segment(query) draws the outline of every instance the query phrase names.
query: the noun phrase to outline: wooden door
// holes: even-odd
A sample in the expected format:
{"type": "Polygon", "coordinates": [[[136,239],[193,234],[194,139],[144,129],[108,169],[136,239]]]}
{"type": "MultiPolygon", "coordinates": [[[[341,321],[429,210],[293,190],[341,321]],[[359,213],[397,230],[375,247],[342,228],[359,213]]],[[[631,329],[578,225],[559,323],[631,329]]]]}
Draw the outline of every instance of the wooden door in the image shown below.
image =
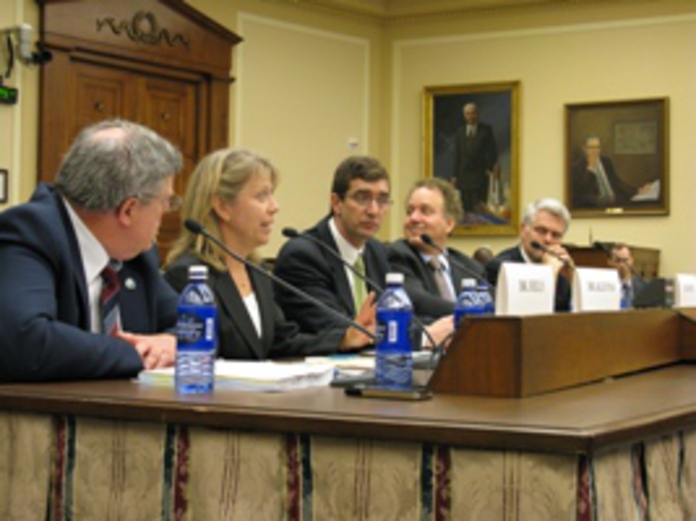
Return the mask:
{"type": "MultiPolygon", "coordinates": [[[[42,68],[39,160],[39,181],[51,182],[70,143],[83,127],[102,120],[118,117],[146,125],[168,139],[181,150],[184,160],[184,170],[175,180],[175,191],[183,196],[188,176],[200,158],[209,152],[228,145],[229,91],[232,47],[241,41],[239,37],[179,0],[140,0],[136,3],[117,0],[94,0],[90,2],[71,0],[41,0],[42,35],[43,45],[53,53],[53,60],[42,68]]],[[[163,259],[180,230],[180,216],[173,214],[165,216],[160,234],[159,242],[163,259]]]]}

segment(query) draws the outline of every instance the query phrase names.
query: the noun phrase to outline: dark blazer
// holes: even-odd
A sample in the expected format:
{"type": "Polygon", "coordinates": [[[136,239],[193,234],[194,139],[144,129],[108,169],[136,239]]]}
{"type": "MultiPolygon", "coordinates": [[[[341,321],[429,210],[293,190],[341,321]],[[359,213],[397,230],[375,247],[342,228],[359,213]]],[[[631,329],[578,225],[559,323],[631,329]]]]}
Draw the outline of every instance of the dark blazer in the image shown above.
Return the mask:
{"type": "Polygon", "coordinates": [[[488,186],[488,176],[486,172],[493,169],[498,159],[498,154],[492,127],[484,123],[478,123],[475,136],[469,138],[466,134],[466,125],[459,127],[455,133],[455,175],[457,179],[457,187],[461,190],[473,190],[488,186]]]}
{"type": "MultiPolygon", "coordinates": [[[[281,310],[274,301],[273,285],[270,279],[252,270],[248,271],[259,307],[262,334],[260,338],[235,283],[227,271],[220,271],[208,265],[209,273],[208,283],[213,291],[218,308],[219,345],[218,356],[228,359],[263,359],[287,356],[299,356],[335,353],[344,333],[344,329],[332,329],[318,335],[301,334],[297,325],[286,320],[281,310]]],[[[177,292],[182,292],[188,281],[188,267],[197,264],[206,264],[192,254],[188,253],[183,255],[166,269],[165,278],[177,292]]]]}
{"type": "MultiPolygon", "coordinates": [[[[452,314],[454,309],[454,302],[441,298],[439,294],[433,271],[428,267],[419,251],[402,238],[392,243],[388,248],[389,261],[392,271],[403,273],[405,277],[404,286],[413,304],[416,314],[427,320],[452,314]]],[[[455,295],[460,291],[462,278],[484,278],[484,271],[482,266],[464,254],[451,248],[447,248],[447,256],[455,262],[450,262],[450,275],[455,295]],[[467,271],[456,264],[464,265],[469,270],[467,271]]]]}
{"type": "MultiPolygon", "coordinates": [[[[127,342],[105,335],[91,333],[88,296],[82,261],[75,233],[63,201],[51,186],[40,185],[28,203],[11,208],[0,214],[0,382],[127,377],[136,375],[143,367],[139,354],[127,342]]],[[[123,330],[146,334],[165,331],[176,324],[176,295],[159,275],[157,252],[153,249],[125,263],[119,274],[123,288],[120,294],[120,307],[123,330]]]]}
{"type": "MultiPolygon", "coordinates": [[[[485,269],[487,278],[491,284],[496,285],[501,265],[505,262],[524,263],[525,261],[519,249],[519,245],[503,251],[485,265],[485,269]]],[[[569,281],[564,276],[559,273],[556,284],[555,301],[554,307],[555,311],[570,311],[571,305],[571,289],[569,281]]]]}
{"type": "MultiPolygon", "coordinates": [[[[280,251],[275,263],[275,274],[319,300],[327,306],[352,319],[356,315],[350,285],[343,264],[336,258],[311,241],[300,237],[286,242],[280,251]]],[[[346,328],[346,324],[341,322],[325,310],[307,301],[284,288],[276,287],[276,300],[288,319],[298,323],[304,332],[318,332],[331,327],[346,328]]],[[[383,287],[389,267],[386,248],[382,243],[371,238],[366,244],[364,250],[364,259],[367,277],[379,285],[383,287]]],[[[338,253],[338,250],[330,230],[327,217],[323,219],[314,227],[305,232],[317,238],[338,253]]],[[[376,287],[368,286],[369,291],[377,291],[376,287]]]]}
{"type": "MultiPolygon", "coordinates": [[[[572,196],[573,207],[578,208],[592,208],[604,205],[599,202],[600,190],[596,175],[588,168],[587,158],[583,158],[575,164],[572,170],[572,185],[573,189],[572,196]]],[[[637,189],[632,187],[621,180],[616,171],[611,160],[607,157],[601,155],[600,159],[610,185],[615,195],[615,201],[612,205],[621,206],[631,203],[630,199],[637,193],[637,189]]]]}

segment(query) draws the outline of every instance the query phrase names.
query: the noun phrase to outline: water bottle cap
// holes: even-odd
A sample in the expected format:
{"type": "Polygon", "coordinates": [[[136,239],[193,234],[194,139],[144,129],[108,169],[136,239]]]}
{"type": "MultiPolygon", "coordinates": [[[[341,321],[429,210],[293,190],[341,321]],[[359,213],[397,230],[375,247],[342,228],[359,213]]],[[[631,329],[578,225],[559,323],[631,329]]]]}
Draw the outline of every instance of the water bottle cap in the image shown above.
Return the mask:
{"type": "Polygon", "coordinates": [[[476,286],[476,279],[470,278],[463,278],[461,282],[461,287],[464,288],[475,288],[476,286]]]}
{"type": "Polygon", "coordinates": [[[193,265],[189,267],[188,274],[190,279],[207,279],[208,275],[208,267],[204,265],[193,265]]]}
{"type": "Polygon", "coordinates": [[[386,278],[386,282],[388,285],[391,284],[403,284],[404,282],[404,275],[405,274],[401,273],[391,272],[393,273],[387,273],[386,278]]]}

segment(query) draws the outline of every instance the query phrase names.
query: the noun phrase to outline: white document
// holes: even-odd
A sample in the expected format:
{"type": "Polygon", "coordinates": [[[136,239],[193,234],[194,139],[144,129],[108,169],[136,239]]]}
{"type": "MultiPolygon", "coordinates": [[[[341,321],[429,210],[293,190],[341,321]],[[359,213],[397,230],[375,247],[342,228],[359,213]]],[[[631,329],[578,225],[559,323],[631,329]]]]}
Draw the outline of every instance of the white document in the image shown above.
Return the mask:
{"type": "MultiPolygon", "coordinates": [[[[278,392],[317,386],[328,386],[333,378],[335,369],[332,364],[311,364],[302,362],[290,363],[279,363],[268,361],[235,361],[218,359],[215,363],[215,387],[221,389],[230,389],[269,392],[278,392]]],[[[143,384],[168,387],[174,387],[174,367],[169,368],[141,371],[138,376],[138,382],[143,384]]]]}
{"type": "Polygon", "coordinates": [[[674,301],[674,305],[679,308],[696,307],[696,275],[692,274],[678,274],[675,276],[674,301]]]}
{"type": "Polygon", "coordinates": [[[610,268],[575,268],[573,277],[572,298],[572,312],[615,310],[620,310],[621,294],[621,284],[617,270],[610,268]]]}
{"type": "Polygon", "coordinates": [[[505,262],[501,266],[496,286],[496,299],[495,312],[497,316],[514,315],[553,314],[555,293],[555,280],[551,266],[543,264],[536,264],[505,262]]]}
{"type": "Polygon", "coordinates": [[[634,195],[631,199],[631,201],[658,201],[660,194],[660,180],[657,180],[651,183],[650,183],[648,188],[645,193],[634,195]]]}

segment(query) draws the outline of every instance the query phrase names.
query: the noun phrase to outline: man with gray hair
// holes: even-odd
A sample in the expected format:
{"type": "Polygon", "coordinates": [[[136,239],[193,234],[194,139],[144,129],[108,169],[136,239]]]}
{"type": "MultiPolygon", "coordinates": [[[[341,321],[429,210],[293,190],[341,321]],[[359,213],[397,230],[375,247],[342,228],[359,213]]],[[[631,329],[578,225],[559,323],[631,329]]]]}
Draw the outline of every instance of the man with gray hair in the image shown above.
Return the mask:
{"type": "Polygon", "coordinates": [[[492,284],[496,284],[501,265],[505,262],[528,263],[541,263],[551,265],[557,280],[556,286],[555,311],[570,311],[570,285],[568,280],[562,273],[562,268],[567,265],[573,266],[573,261],[566,249],[560,244],[570,224],[570,215],[566,207],[556,199],[544,198],[531,203],[525,208],[520,233],[520,245],[503,251],[486,265],[486,274],[488,279],[492,284]]]}
{"type": "Polygon", "coordinates": [[[164,213],[178,205],[179,199],[173,192],[173,177],[182,167],[181,154],[172,144],[148,128],[122,120],[110,120],[88,127],[79,134],[62,162],[54,185],[39,185],[30,201],[0,213],[0,382],[131,377],[143,369],[167,366],[174,362],[176,342],[174,335],[165,333],[175,326],[177,295],[160,276],[158,257],[153,245],[164,213]]]}

